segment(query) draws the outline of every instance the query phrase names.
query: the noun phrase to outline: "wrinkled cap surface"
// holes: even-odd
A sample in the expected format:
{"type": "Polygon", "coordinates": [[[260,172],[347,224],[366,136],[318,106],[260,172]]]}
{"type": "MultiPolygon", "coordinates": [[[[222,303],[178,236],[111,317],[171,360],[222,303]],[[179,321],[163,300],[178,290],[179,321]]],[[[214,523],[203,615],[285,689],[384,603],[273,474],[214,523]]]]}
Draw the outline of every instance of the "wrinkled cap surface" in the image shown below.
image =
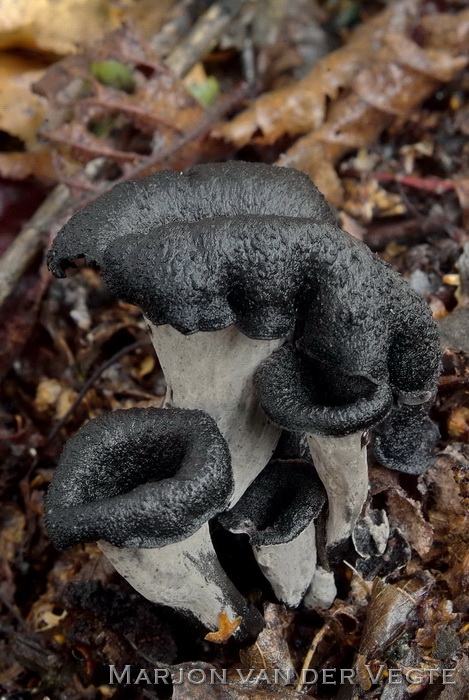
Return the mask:
{"type": "Polygon", "coordinates": [[[341,436],[367,429],[383,420],[392,408],[392,391],[387,383],[377,384],[361,376],[346,375],[340,376],[335,368],[315,363],[291,345],[286,344],[263,362],[256,374],[256,385],[262,408],[272,422],[291,432],[311,433],[335,436],[341,436]]]}
{"type": "Polygon", "coordinates": [[[283,544],[296,538],[319,514],[325,502],[325,491],[311,464],[300,460],[277,460],[271,462],[254,481],[234,507],[219,517],[221,524],[229,531],[248,535],[252,545],[261,546],[283,544]]]}
{"type": "Polygon", "coordinates": [[[177,222],[195,222],[218,217],[233,217],[251,215],[275,215],[311,218],[319,222],[335,223],[335,217],[323,197],[307,175],[296,170],[263,164],[233,161],[224,163],[197,165],[183,173],[167,170],[152,174],[137,181],[129,181],[118,185],[74,215],[58,234],[48,254],[48,266],[55,276],[63,277],[76,258],[84,258],[88,265],[102,266],[102,255],[111,241],[130,234],[146,234],[156,227],[177,222]]]}
{"type": "Polygon", "coordinates": [[[45,513],[47,530],[54,544],[62,550],[81,542],[93,542],[102,539],[118,547],[161,547],[188,538],[213,516],[226,508],[234,487],[228,448],[213,419],[202,411],[179,409],[135,408],[108,413],[90,421],[68,441],[62,453],[46,498],[45,513]]]}
{"type": "Polygon", "coordinates": [[[294,325],[302,291],[306,291],[304,276],[312,229],[320,229],[326,223],[335,228],[334,216],[323,197],[306,175],[295,170],[255,163],[232,162],[197,166],[184,173],[165,171],[140,180],[119,185],[73,216],[58,234],[48,255],[48,267],[57,276],[63,276],[76,259],[83,258],[88,265],[99,266],[108,285],[120,298],[137,305],[155,325],[169,324],[184,334],[218,330],[234,323],[247,335],[254,338],[276,338],[288,334],[294,325]]]}
{"type": "Polygon", "coordinates": [[[388,468],[410,474],[418,475],[427,471],[434,463],[434,449],[439,437],[439,432],[437,426],[428,416],[428,412],[431,406],[431,402],[427,402],[420,405],[405,405],[397,406],[384,422],[373,431],[371,443],[374,453],[380,462],[388,468]]]}

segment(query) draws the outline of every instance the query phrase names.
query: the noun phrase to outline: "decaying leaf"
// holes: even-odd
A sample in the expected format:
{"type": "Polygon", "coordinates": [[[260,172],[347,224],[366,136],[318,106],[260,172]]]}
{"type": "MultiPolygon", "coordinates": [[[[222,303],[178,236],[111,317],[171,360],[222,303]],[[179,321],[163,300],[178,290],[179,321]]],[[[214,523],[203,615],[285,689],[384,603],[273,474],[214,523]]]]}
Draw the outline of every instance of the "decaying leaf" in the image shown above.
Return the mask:
{"type": "MultiPolygon", "coordinates": [[[[35,90],[46,98],[49,104],[48,121],[41,132],[42,137],[53,144],[55,153],[59,154],[63,177],[71,177],[82,164],[102,155],[114,161],[124,172],[146,157],[169,149],[185,134],[193,129],[205,113],[200,103],[188,92],[183,83],[156,62],[156,58],[140,36],[129,30],[123,30],[109,35],[86,53],[68,57],[50,67],[43,78],[35,84],[35,90]]],[[[190,142],[172,159],[171,166],[177,169],[183,169],[200,158],[196,144],[190,142]]]]}
{"type": "Polygon", "coordinates": [[[421,556],[426,555],[432,546],[433,538],[433,529],[430,523],[425,520],[422,511],[421,504],[411,498],[401,489],[390,489],[387,494],[387,512],[390,521],[394,527],[398,527],[408,542],[417,552],[421,556]]]}
{"type": "Polygon", "coordinates": [[[359,653],[368,658],[378,655],[403,633],[409,613],[417,608],[418,598],[414,598],[415,593],[411,594],[390,584],[385,583],[379,579],[375,579],[373,587],[365,624],[361,641],[359,653]]]}
{"type": "Polygon", "coordinates": [[[0,0],[0,49],[22,47],[23,48],[51,52],[61,55],[75,53],[79,45],[89,45],[97,41],[107,32],[117,28],[120,24],[120,13],[114,5],[104,0],[60,0],[60,8],[54,0],[0,0]]]}
{"type": "Polygon", "coordinates": [[[25,533],[26,519],[19,507],[13,504],[3,504],[2,509],[2,514],[0,518],[0,557],[5,559],[10,562],[14,559],[17,549],[21,543],[25,533]]]}
{"type": "MultiPolygon", "coordinates": [[[[372,142],[398,116],[406,116],[434,91],[439,82],[452,79],[467,63],[467,40],[469,36],[469,10],[453,15],[452,24],[445,14],[446,29],[445,39],[438,40],[438,31],[432,36],[432,25],[425,24],[425,43],[420,47],[406,34],[411,31],[415,34],[421,3],[404,1],[392,5],[353,33],[347,44],[317,63],[307,77],[289,87],[261,96],[251,108],[216,130],[216,135],[241,146],[254,137],[264,143],[273,143],[285,134],[295,135],[304,134],[279,160],[278,164],[306,171],[332,204],[340,206],[343,200],[342,187],[333,167],[334,163],[351,149],[363,147],[372,142]],[[330,106],[326,107],[326,99],[332,100],[330,106]]],[[[438,26],[439,15],[433,15],[434,26],[438,26]]]]}
{"type": "Polygon", "coordinates": [[[58,419],[66,414],[73,402],[76,396],[76,392],[71,389],[68,385],[55,379],[45,379],[38,384],[34,403],[35,407],[39,414],[44,414],[48,412],[53,411],[58,419]]]}
{"type": "Polygon", "coordinates": [[[239,675],[235,673],[237,680],[233,680],[233,674],[225,678],[222,670],[204,662],[182,663],[171,669],[177,681],[174,685],[172,700],[267,700],[271,698],[282,700],[299,700],[305,696],[291,689],[270,684],[266,686],[264,676],[243,674],[239,675]],[[247,676],[249,681],[242,681],[247,676]]]}
{"type": "Polygon", "coordinates": [[[295,679],[295,671],[293,663],[285,636],[285,632],[294,614],[285,610],[283,606],[267,603],[264,608],[265,627],[261,632],[253,645],[245,649],[240,650],[240,657],[244,667],[248,669],[255,669],[256,675],[264,670],[272,681],[280,685],[286,685],[295,679]],[[278,670],[274,679],[274,669],[278,670]]]}
{"type": "Polygon", "coordinates": [[[467,445],[455,443],[438,455],[435,466],[431,468],[425,478],[427,484],[432,494],[432,505],[427,510],[428,518],[434,529],[436,538],[452,542],[468,543],[469,539],[469,515],[467,487],[465,487],[469,474],[469,461],[467,455],[467,445]]]}
{"type": "Polygon", "coordinates": [[[0,57],[0,129],[21,140],[29,149],[36,144],[37,130],[43,121],[46,104],[45,100],[32,92],[31,85],[41,78],[44,72],[44,66],[38,61],[29,60],[13,55],[2,53],[0,57]]]}

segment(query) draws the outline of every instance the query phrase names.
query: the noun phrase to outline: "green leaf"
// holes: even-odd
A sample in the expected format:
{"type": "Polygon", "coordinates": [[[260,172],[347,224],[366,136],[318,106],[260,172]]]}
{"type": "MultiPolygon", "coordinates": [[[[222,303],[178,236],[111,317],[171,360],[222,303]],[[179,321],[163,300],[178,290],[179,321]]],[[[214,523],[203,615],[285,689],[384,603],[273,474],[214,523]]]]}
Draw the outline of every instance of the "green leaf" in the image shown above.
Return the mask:
{"type": "Polygon", "coordinates": [[[214,76],[210,76],[204,81],[200,83],[191,85],[188,88],[192,95],[205,107],[210,107],[216,100],[220,93],[220,87],[218,81],[214,76]]]}
{"type": "Polygon", "coordinates": [[[119,89],[126,92],[132,92],[135,86],[131,69],[128,65],[113,59],[99,61],[93,61],[91,64],[91,72],[94,78],[103,84],[119,89]]]}

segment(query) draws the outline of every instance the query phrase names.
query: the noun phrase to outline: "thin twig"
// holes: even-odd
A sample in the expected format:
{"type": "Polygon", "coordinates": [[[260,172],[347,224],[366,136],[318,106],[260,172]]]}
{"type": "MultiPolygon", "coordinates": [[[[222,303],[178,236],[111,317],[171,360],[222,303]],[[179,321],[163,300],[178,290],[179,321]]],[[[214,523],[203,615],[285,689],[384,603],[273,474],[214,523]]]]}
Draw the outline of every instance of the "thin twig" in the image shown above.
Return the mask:
{"type": "Polygon", "coordinates": [[[88,144],[82,143],[70,138],[42,131],[38,133],[43,139],[65,145],[70,146],[70,147],[90,154],[94,157],[101,157],[110,158],[117,161],[128,162],[133,162],[141,158],[141,154],[103,147],[98,144],[88,144]]]}
{"type": "Polygon", "coordinates": [[[104,111],[113,112],[119,112],[139,117],[148,122],[153,122],[179,134],[183,133],[182,129],[172,122],[158,115],[140,107],[135,106],[123,103],[107,101],[99,97],[90,97],[75,101],[75,105],[79,107],[86,106],[92,106],[101,107],[104,111]]]}
{"type": "Polygon", "coordinates": [[[330,628],[330,623],[327,621],[315,636],[306,656],[300,673],[300,678],[297,685],[296,691],[301,693],[305,684],[304,680],[306,671],[310,669],[310,665],[318,646],[330,628]]]}
{"type": "Polygon", "coordinates": [[[138,349],[145,347],[151,343],[150,338],[145,338],[126,346],[109,358],[97,368],[83,386],[72,404],[66,413],[53,428],[46,440],[46,444],[52,441],[74,412],[92,386],[106,369],[126,355],[131,353],[138,349]]]}
{"type": "Polygon", "coordinates": [[[11,293],[25,271],[43,247],[42,233],[47,231],[51,225],[61,214],[69,203],[70,199],[69,189],[65,185],[61,184],[56,186],[20,233],[10,245],[3,255],[0,262],[0,307],[11,293]]]}
{"type": "Polygon", "coordinates": [[[165,62],[178,76],[184,77],[189,71],[210,49],[228,27],[231,22],[240,12],[248,0],[218,0],[200,17],[185,40],[181,43],[170,53],[165,62]]]}
{"type": "Polygon", "coordinates": [[[347,169],[341,173],[345,177],[361,177],[365,174],[379,182],[391,182],[400,183],[401,185],[410,187],[435,194],[442,194],[445,192],[455,190],[455,185],[453,181],[436,177],[419,177],[410,175],[406,175],[398,173],[378,172],[372,172],[366,173],[353,169],[347,169]]]}

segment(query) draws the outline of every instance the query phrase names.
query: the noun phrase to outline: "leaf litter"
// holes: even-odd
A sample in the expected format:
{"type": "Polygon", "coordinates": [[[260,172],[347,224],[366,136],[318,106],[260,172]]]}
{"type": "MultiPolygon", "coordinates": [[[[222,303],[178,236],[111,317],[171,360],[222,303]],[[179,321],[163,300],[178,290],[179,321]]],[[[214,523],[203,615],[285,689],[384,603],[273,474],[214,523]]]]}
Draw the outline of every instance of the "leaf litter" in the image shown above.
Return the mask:
{"type": "MultiPolygon", "coordinates": [[[[11,100],[0,101],[0,128],[6,135],[0,158],[1,176],[26,180],[31,188],[60,182],[72,188],[73,202],[44,233],[51,236],[71,210],[117,181],[167,167],[183,169],[197,162],[238,157],[292,165],[309,173],[336,207],[346,228],[372,246],[426,296],[441,324],[445,350],[439,396],[432,412],[442,435],[436,464],[423,478],[399,475],[372,464],[367,514],[385,511],[389,520],[383,555],[372,549],[350,557],[335,571],[340,595],[329,611],[288,611],[275,604],[266,582],[240,567],[240,584],[252,600],[265,607],[266,627],[254,644],[240,652],[231,639],[222,645],[204,641],[203,631],[140,598],[111,568],[91,544],[63,553],[55,552],[44,531],[42,504],[62,444],[89,418],[119,407],[160,405],[165,384],[136,309],[113,299],[94,270],[83,270],[60,283],[52,282],[36,256],[2,308],[0,435],[2,512],[0,518],[0,683],[7,697],[102,698],[164,697],[155,686],[110,686],[108,665],[228,672],[227,684],[176,684],[165,693],[181,700],[196,698],[339,697],[340,685],[333,690],[321,681],[321,672],[356,667],[357,676],[344,697],[463,700],[467,688],[469,632],[469,450],[469,359],[467,326],[450,322],[468,308],[463,247],[467,239],[467,182],[469,171],[467,142],[469,17],[464,3],[405,0],[377,10],[370,1],[347,15],[342,2],[337,3],[336,27],[356,23],[334,34],[333,2],[306,16],[302,2],[278,2],[262,31],[249,35],[250,21],[262,26],[254,4],[183,81],[172,73],[151,47],[172,33],[157,34],[164,18],[184,36],[210,3],[170,2],[155,15],[153,32],[122,26],[132,1],[107,7],[99,38],[61,33],[47,43],[55,23],[36,32],[0,21],[0,39],[9,52],[0,53],[0,65],[11,100]],[[306,51],[293,16],[319,28],[325,41],[320,55],[306,51]],[[422,668],[422,681],[393,691],[388,682],[390,669],[422,668]],[[276,668],[293,677],[289,686],[271,682],[276,668]],[[277,32],[287,7],[291,18],[286,38],[277,32]],[[242,682],[237,669],[255,671],[256,682],[242,682]],[[442,685],[444,668],[454,670],[455,685],[442,685]],[[301,671],[319,673],[316,683],[301,683],[301,671]],[[288,45],[285,62],[271,60],[288,45]],[[236,93],[242,79],[249,81],[247,93],[236,93]],[[254,95],[252,105],[243,110],[247,94],[254,95]],[[11,48],[33,51],[26,56],[11,52],[11,48]],[[324,56],[324,45],[341,44],[324,56]],[[236,94],[220,113],[217,105],[236,94]],[[97,174],[88,169],[99,159],[97,174]]],[[[20,219],[7,235],[8,243],[19,229],[20,219]]]]}

